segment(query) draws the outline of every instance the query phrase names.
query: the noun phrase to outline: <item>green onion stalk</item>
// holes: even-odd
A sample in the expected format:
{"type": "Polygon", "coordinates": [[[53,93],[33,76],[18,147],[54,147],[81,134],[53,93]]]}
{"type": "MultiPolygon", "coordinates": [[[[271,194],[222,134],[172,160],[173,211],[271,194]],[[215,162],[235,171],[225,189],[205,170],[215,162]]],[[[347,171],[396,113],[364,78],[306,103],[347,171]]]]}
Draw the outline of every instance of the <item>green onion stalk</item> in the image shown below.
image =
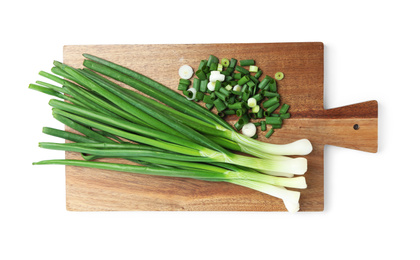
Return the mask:
{"type": "Polygon", "coordinates": [[[274,196],[283,200],[287,209],[293,212],[299,210],[299,193],[285,188],[305,189],[307,185],[303,176],[293,177],[307,172],[307,160],[303,157],[292,158],[287,155],[307,155],[312,149],[310,142],[305,139],[283,145],[268,144],[244,136],[234,131],[232,127],[222,119],[209,111],[157,82],[131,70],[91,55],[85,54],[85,68],[79,69],[55,61],[51,73],[40,71],[40,75],[61,85],[61,87],[41,81],[29,85],[29,88],[57,98],[49,101],[54,118],[79,133],[74,133],[46,127],[42,128],[44,133],[71,141],[72,143],[58,143],[40,142],[39,147],[47,149],[70,151],[80,153],[83,160],[49,160],[33,163],[37,165],[52,164],[69,165],[127,172],[174,177],[193,178],[208,181],[223,181],[250,188],[274,196]],[[99,158],[121,158],[137,163],[134,165],[109,163],[94,161],[99,158]],[[111,79],[116,80],[133,87],[137,91],[122,87],[111,79]]]}

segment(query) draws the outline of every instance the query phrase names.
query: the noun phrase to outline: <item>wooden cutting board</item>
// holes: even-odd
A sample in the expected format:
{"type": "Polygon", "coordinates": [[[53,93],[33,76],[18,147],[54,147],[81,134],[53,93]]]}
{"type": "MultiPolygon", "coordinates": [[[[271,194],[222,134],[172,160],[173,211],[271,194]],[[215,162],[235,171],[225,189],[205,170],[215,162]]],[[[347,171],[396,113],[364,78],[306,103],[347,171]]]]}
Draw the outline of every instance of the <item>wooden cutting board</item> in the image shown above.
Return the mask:
{"type": "MultiPolygon", "coordinates": [[[[276,131],[269,140],[264,137],[265,133],[258,135],[261,141],[281,144],[307,137],[313,144],[314,150],[308,157],[308,170],[305,176],[307,180],[308,188],[301,191],[301,211],[322,211],[324,207],[324,146],[327,144],[370,152],[377,152],[377,126],[378,106],[375,100],[328,110],[324,110],[323,101],[324,56],[322,43],[313,43],[269,43],[247,44],[193,44],[171,45],[84,45],[64,46],[64,63],[76,67],[82,67],[83,53],[92,54],[125,66],[152,78],[171,88],[176,89],[179,80],[178,69],[181,65],[187,64],[196,68],[201,60],[212,54],[220,58],[254,59],[264,73],[272,76],[278,71],[284,72],[285,78],[278,84],[283,103],[289,104],[292,117],[284,122],[283,128],[276,131]]],[[[66,166],[66,201],[67,209],[73,211],[131,211],[135,210],[152,211],[285,211],[282,200],[242,187],[226,183],[217,183],[181,178],[170,178],[115,172],[70,166],[66,166]]],[[[76,153],[66,152],[66,159],[81,159],[76,153]]],[[[119,160],[106,160],[104,161],[123,162],[119,160]]]]}

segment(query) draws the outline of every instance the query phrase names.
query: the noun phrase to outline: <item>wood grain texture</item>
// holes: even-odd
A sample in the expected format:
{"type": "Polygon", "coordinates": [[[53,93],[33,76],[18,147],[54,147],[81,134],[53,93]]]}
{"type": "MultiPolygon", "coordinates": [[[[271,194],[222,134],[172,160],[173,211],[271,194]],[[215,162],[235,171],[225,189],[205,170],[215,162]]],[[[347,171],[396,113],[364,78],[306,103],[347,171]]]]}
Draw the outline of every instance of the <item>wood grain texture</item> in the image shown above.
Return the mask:
{"type": "MultiPolygon", "coordinates": [[[[290,104],[291,119],[285,121],[283,128],[275,132],[269,140],[265,139],[264,134],[260,134],[260,141],[282,144],[301,138],[309,138],[314,146],[313,152],[307,156],[309,169],[306,175],[308,186],[301,194],[301,211],[322,211],[324,207],[324,189],[323,156],[325,144],[333,145],[370,152],[377,152],[377,124],[378,106],[376,100],[328,110],[324,110],[323,99],[323,43],[271,43],[249,44],[196,44],[174,45],[84,45],[64,46],[64,63],[76,67],[82,67],[83,53],[93,54],[130,68],[154,79],[175,90],[179,79],[178,68],[182,65],[198,66],[200,60],[205,59],[211,54],[221,58],[254,59],[263,70],[264,74],[273,75],[278,71],[284,72],[285,78],[279,82],[279,91],[282,97],[282,102],[290,104]],[[354,124],[359,124],[358,130],[353,129],[354,124]]],[[[208,182],[182,178],[171,178],[142,175],[66,166],[66,195],[67,209],[74,211],[103,211],[160,210],[171,211],[175,210],[198,211],[286,211],[282,201],[267,195],[234,184],[208,182]]],[[[66,151],[66,159],[80,159],[78,154],[66,151]]],[[[104,159],[104,161],[124,162],[117,159],[104,159]]],[[[233,118],[227,118],[231,123],[233,118]]]]}

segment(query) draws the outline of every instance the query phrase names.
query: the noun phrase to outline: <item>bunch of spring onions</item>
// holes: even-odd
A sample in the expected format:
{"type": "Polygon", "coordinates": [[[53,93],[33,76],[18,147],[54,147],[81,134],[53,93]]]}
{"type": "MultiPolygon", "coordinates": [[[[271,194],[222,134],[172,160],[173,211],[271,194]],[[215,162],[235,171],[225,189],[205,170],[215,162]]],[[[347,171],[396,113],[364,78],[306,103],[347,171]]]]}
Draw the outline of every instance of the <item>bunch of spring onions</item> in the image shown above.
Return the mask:
{"type": "Polygon", "coordinates": [[[303,189],[307,187],[303,175],[307,170],[307,160],[303,157],[290,157],[289,155],[308,155],[313,149],[307,138],[283,145],[264,143],[238,133],[223,119],[180,94],[145,76],[124,67],[89,54],[84,54],[84,69],[77,69],[56,61],[50,73],[42,71],[38,74],[56,83],[52,84],[40,80],[28,87],[35,90],[57,97],[49,102],[55,118],[70,128],[74,129],[76,133],[45,127],[42,132],[73,142],[55,143],[42,142],[38,145],[42,148],[78,152],[82,155],[83,160],[56,159],[36,162],[35,165],[56,164],[88,167],[134,173],[174,177],[181,177],[220,182],[227,182],[246,187],[265,193],[283,200],[288,211],[295,212],[299,210],[299,202],[300,192],[286,188],[303,189]],[[123,158],[137,164],[110,163],[94,161],[99,158],[123,158]],[[134,90],[119,86],[124,84],[131,86],[134,90]]]}

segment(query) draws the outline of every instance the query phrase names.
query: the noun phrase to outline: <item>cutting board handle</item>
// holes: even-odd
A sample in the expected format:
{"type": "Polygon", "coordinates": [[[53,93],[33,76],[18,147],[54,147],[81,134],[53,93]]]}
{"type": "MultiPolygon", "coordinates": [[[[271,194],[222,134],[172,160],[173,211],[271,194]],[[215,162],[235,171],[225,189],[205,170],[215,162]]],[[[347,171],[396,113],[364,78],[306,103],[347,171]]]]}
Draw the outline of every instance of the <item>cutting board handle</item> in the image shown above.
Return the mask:
{"type": "Polygon", "coordinates": [[[338,146],[353,149],[374,153],[377,152],[378,146],[378,102],[374,100],[326,110],[324,110],[324,117],[319,119],[324,121],[322,123],[317,125],[322,134],[325,144],[338,146]],[[330,120],[323,120],[323,118],[327,118],[330,120]]]}

